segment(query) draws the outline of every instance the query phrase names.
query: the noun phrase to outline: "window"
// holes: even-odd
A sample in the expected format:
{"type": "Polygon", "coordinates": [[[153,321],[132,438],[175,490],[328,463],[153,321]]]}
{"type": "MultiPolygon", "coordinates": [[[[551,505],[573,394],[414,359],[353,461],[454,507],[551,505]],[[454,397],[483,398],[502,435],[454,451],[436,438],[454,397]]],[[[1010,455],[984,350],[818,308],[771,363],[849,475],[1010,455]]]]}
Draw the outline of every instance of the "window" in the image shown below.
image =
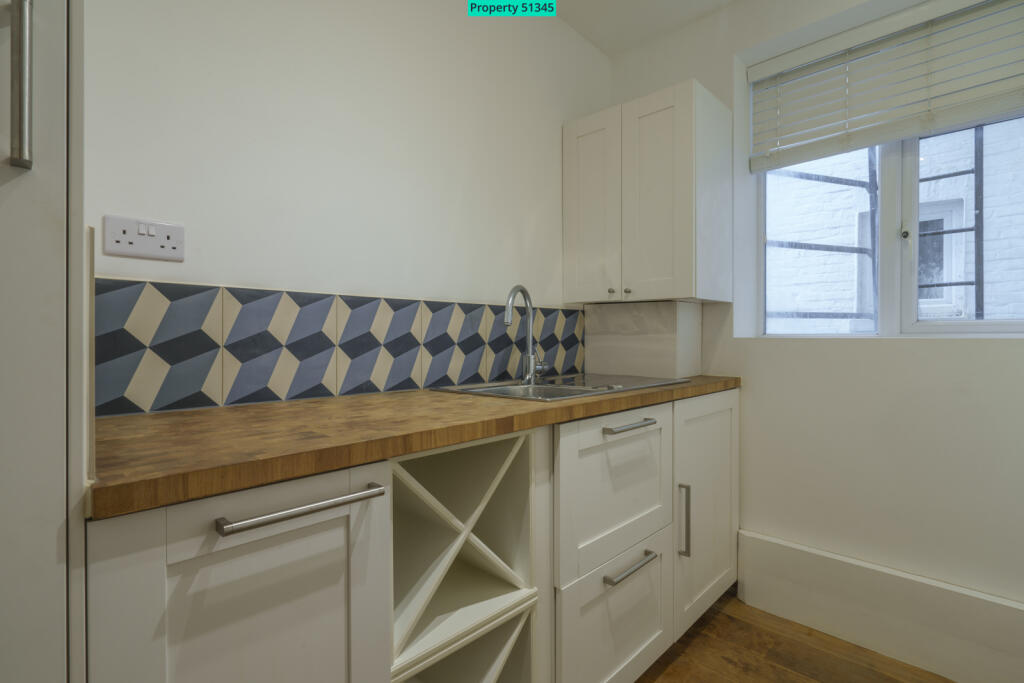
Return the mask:
{"type": "Polygon", "coordinates": [[[918,198],[919,214],[916,244],[917,278],[917,321],[990,321],[1024,319],[1024,192],[1021,187],[1021,170],[1024,166],[1024,120],[1020,118],[921,139],[918,152],[918,198]]]}
{"type": "Polygon", "coordinates": [[[998,332],[1024,333],[1024,118],[1015,118],[885,146],[893,151],[885,161],[882,147],[872,147],[761,173],[763,200],[763,332],[767,334],[866,334],[998,332]],[[892,278],[879,282],[880,267],[887,260],[894,265],[892,278]],[[890,328],[879,325],[886,309],[892,311],[890,328]]]}
{"type": "Polygon", "coordinates": [[[877,330],[877,252],[879,191],[878,178],[878,149],[873,147],[767,172],[765,180],[765,229],[764,240],[765,310],[764,331],[769,334],[816,333],[820,334],[873,333],[877,330]]]}
{"type": "Polygon", "coordinates": [[[818,334],[865,335],[999,333],[1024,334],[1024,24],[1024,0],[986,0],[885,35],[889,18],[752,65],[747,69],[749,121],[749,168],[760,179],[760,330],[766,334],[818,334]]]}
{"type": "Polygon", "coordinates": [[[938,283],[961,281],[966,277],[968,239],[974,239],[963,228],[964,201],[960,200],[926,201],[919,206],[919,234],[926,237],[918,240],[919,252],[917,272],[918,292],[918,313],[920,320],[965,319],[964,313],[968,304],[963,291],[953,287],[929,286],[938,283]]]}

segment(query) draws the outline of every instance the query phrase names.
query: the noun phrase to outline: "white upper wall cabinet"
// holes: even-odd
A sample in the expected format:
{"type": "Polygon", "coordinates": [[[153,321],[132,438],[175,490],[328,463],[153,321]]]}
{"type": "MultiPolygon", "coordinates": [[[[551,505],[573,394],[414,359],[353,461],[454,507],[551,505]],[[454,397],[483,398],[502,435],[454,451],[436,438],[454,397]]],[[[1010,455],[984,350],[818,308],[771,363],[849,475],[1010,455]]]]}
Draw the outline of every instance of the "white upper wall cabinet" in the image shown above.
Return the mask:
{"type": "Polygon", "coordinates": [[[563,132],[563,253],[564,298],[568,301],[581,302],[613,301],[621,299],[621,107],[616,106],[565,125],[563,132]]]}
{"type": "Polygon", "coordinates": [[[732,120],[730,110],[696,81],[691,80],[564,126],[564,297],[567,302],[633,301],[678,299],[732,301],[732,120]],[[607,167],[617,159],[622,163],[618,169],[607,167]],[[614,127],[621,125],[621,135],[616,141],[614,127]]]}

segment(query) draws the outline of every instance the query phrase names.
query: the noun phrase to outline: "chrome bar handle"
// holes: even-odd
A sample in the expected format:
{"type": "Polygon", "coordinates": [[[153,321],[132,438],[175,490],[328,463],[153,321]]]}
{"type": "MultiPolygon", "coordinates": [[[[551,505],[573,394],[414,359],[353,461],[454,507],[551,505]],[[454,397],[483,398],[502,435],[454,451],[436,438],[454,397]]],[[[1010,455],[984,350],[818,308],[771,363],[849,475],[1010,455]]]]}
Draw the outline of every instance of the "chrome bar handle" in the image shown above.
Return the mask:
{"type": "Polygon", "coordinates": [[[11,113],[11,148],[10,161],[11,165],[31,170],[33,164],[32,153],[32,115],[33,101],[32,64],[32,29],[33,7],[32,0],[11,0],[11,68],[10,91],[11,113]]]}
{"type": "Polygon", "coordinates": [[[603,583],[608,586],[616,586],[625,580],[658,557],[658,553],[648,549],[645,549],[643,558],[638,562],[617,576],[615,577],[603,576],[603,583]]]}
{"type": "Polygon", "coordinates": [[[222,517],[214,520],[214,526],[218,534],[223,537],[249,530],[311,514],[317,512],[358,502],[364,500],[383,495],[386,491],[385,487],[371,482],[364,491],[272,513],[234,522],[222,517]]]}
{"type": "Polygon", "coordinates": [[[691,557],[691,486],[688,484],[678,484],[680,492],[685,491],[686,495],[685,518],[685,522],[683,526],[684,534],[684,548],[679,550],[678,553],[681,557],[691,557]]]}
{"type": "Polygon", "coordinates": [[[607,427],[603,428],[603,435],[615,435],[657,424],[657,420],[653,418],[646,418],[638,422],[616,427],[607,427]]]}

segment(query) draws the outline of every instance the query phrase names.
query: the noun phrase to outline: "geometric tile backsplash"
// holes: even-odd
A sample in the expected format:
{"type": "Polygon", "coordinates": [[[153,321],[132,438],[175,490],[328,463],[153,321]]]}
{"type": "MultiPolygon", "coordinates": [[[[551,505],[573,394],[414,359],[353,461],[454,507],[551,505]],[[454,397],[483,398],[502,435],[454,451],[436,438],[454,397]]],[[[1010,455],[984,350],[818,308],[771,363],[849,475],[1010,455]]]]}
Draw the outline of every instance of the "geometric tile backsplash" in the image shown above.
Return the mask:
{"type": "MultiPolygon", "coordinates": [[[[97,278],[95,282],[95,357],[96,412],[98,416],[411,389],[521,378],[526,331],[525,308],[517,306],[511,327],[503,325],[504,306],[295,292],[97,278]]],[[[584,371],[584,312],[574,309],[539,308],[535,310],[534,335],[538,355],[552,367],[547,374],[568,374],[584,371]]]]}

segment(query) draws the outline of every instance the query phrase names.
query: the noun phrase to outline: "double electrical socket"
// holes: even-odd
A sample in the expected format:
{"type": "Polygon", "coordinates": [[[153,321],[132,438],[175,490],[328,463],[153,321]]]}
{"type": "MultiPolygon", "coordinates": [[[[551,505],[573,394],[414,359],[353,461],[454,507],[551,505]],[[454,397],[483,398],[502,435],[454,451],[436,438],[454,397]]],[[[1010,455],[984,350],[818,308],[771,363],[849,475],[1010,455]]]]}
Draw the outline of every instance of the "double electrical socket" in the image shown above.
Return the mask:
{"type": "Polygon", "coordinates": [[[129,257],[184,262],[184,226],[141,219],[108,215],[103,218],[104,237],[103,242],[103,254],[129,257]]]}

